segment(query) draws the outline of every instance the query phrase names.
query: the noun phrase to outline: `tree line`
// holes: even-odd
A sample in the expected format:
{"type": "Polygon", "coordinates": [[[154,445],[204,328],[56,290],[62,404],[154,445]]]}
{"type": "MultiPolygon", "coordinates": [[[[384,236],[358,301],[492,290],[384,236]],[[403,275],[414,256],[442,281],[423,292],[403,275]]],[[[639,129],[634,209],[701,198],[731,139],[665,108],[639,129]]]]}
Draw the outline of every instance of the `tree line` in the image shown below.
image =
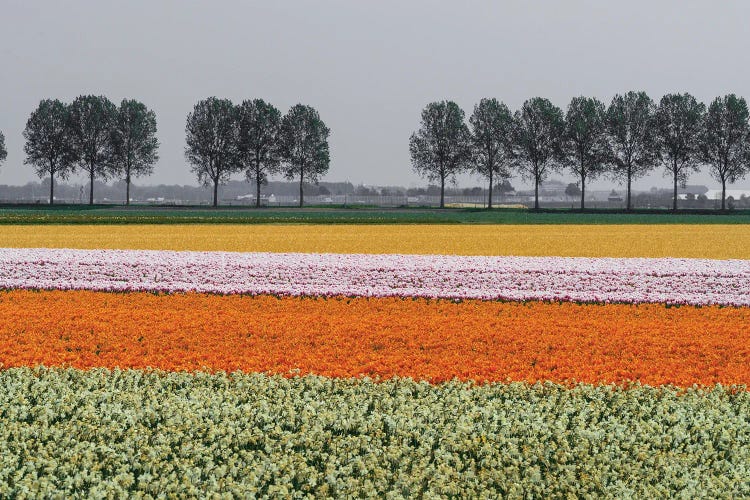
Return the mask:
{"type": "Polygon", "coordinates": [[[630,92],[614,97],[608,107],[594,97],[574,97],[564,112],[545,98],[535,97],[528,100],[513,114],[505,104],[493,98],[482,99],[474,108],[467,125],[463,110],[453,101],[432,102],[422,110],[420,128],[410,136],[409,147],[413,169],[422,176],[441,183],[440,207],[444,206],[445,180],[460,173],[473,171],[489,181],[488,207],[492,207],[493,184],[499,178],[507,179],[515,172],[535,184],[535,209],[539,209],[539,186],[551,172],[569,169],[580,182],[580,207],[585,209],[585,184],[602,175],[624,181],[627,187],[627,211],[632,209],[631,182],[661,165],[673,181],[673,210],[677,209],[678,184],[685,185],[690,173],[699,171],[702,166],[708,166],[710,175],[722,185],[721,210],[725,209],[726,185],[744,178],[750,171],[750,127],[748,106],[744,98],[731,94],[714,99],[707,108],[688,93],[664,95],[657,106],[646,92],[630,92]]]}
{"type": "MultiPolygon", "coordinates": [[[[660,166],[673,178],[673,209],[677,209],[677,186],[686,183],[689,175],[705,166],[722,187],[721,210],[725,209],[726,185],[744,178],[750,171],[750,135],[749,112],[745,99],[732,94],[714,99],[707,108],[688,93],[664,95],[657,105],[644,91],[615,96],[608,107],[594,97],[573,97],[565,113],[543,97],[529,99],[514,114],[499,100],[485,97],[475,107],[466,124],[464,111],[453,101],[432,102],[422,111],[420,128],[410,137],[409,146],[413,170],[440,185],[440,207],[444,207],[445,180],[463,172],[474,172],[489,180],[488,204],[490,208],[497,179],[508,179],[514,172],[534,183],[535,208],[539,208],[539,186],[552,172],[567,169],[579,179],[581,208],[585,208],[586,183],[605,175],[624,181],[627,187],[626,209],[631,210],[631,182],[660,166]]],[[[256,205],[260,205],[260,190],[271,175],[280,174],[290,180],[299,179],[299,203],[302,207],[304,182],[316,183],[328,170],[330,162],[328,140],[330,132],[314,108],[297,103],[286,115],[262,99],[246,100],[237,105],[226,99],[211,97],[198,102],[187,116],[185,156],[201,184],[213,187],[213,206],[218,204],[218,187],[234,173],[243,172],[257,187],[256,205]]],[[[43,99],[29,117],[23,135],[26,141],[24,163],[34,167],[39,178],[50,176],[50,203],[54,203],[54,178],[64,179],[79,169],[88,174],[90,181],[89,204],[93,204],[94,179],[121,178],[126,183],[126,204],[129,200],[131,178],[151,174],[159,156],[155,113],[137,100],[123,99],[119,107],[103,96],[85,95],[68,104],[55,99],[43,99]]],[[[0,163],[7,157],[4,137],[0,131],[0,163]]]]}
{"type": "Polygon", "coordinates": [[[213,206],[217,206],[218,185],[226,182],[233,173],[244,172],[248,181],[255,182],[257,191],[256,206],[260,207],[260,189],[270,175],[281,174],[289,180],[299,179],[299,207],[303,205],[303,182],[317,183],[320,177],[328,171],[330,160],[328,141],[330,131],[314,108],[301,104],[294,105],[283,117],[277,108],[261,99],[246,100],[235,106],[230,100],[211,97],[197,103],[187,118],[185,156],[203,186],[213,185],[213,206]]]}
{"type": "MultiPolygon", "coordinates": [[[[233,173],[244,172],[248,181],[254,181],[257,186],[256,204],[260,207],[260,188],[272,174],[283,174],[288,180],[299,179],[299,204],[303,205],[303,182],[316,183],[329,169],[328,129],[314,108],[300,104],[294,106],[283,117],[277,108],[261,99],[246,100],[237,106],[227,99],[212,97],[197,103],[187,117],[185,156],[203,186],[213,184],[213,207],[218,203],[218,185],[226,182],[233,173]]],[[[123,179],[126,184],[126,204],[130,202],[131,178],[153,174],[154,164],[159,160],[156,115],[138,100],[124,99],[118,108],[107,97],[88,95],[79,97],[69,104],[56,99],[43,99],[31,114],[24,129],[26,164],[33,166],[39,178],[50,177],[49,203],[54,203],[54,182],[56,178],[64,180],[80,169],[89,175],[89,205],[94,201],[94,180],[123,179]]],[[[0,163],[7,157],[4,136],[0,132],[0,163]]]]}
{"type": "Polygon", "coordinates": [[[23,131],[25,159],[24,163],[34,167],[39,178],[50,176],[49,204],[54,202],[54,177],[63,179],[80,169],[88,174],[90,182],[89,203],[93,204],[94,179],[122,178],[126,183],[126,203],[129,203],[130,182],[133,177],[151,174],[158,157],[158,141],[156,137],[156,115],[138,100],[123,99],[119,107],[103,96],[81,95],[69,104],[56,99],[43,99],[31,114],[23,131]]]}

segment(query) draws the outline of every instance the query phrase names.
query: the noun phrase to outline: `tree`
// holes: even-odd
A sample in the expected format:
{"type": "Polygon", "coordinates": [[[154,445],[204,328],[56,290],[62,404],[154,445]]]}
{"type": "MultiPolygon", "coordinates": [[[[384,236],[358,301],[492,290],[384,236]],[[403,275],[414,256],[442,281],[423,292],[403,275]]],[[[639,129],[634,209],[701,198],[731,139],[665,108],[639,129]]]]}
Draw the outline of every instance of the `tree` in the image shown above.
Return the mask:
{"type": "Polygon", "coordinates": [[[632,210],[631,195],[631,188],[633,180],[645,174],[656,166],[659,158],[659,152],[656,145],[653,121],[655,106],[653,102],[645,92],[635,92],[631,91],[623,95],[615,95],[606,113],[606,128],[610,150],[610,161],[612,165],[612,173],[617,177],[624,178],[626,182],[626,210],[632,210]]]}
{"type": "Polygon", "coordinates": [[[422,112],[420,129],[411,135],[409,145],[412,164],[415,172],[431,181],[440,180],[440,208],[444,208],[445,180],[462,172],[471,167],[473,156],[472,139],[470,131],[464,122],[464,111],[453,101],[442,101],[428,104],[422,112]]]}
{"type": "Polygon", "coordinates": [[[159,159],[158,152],[159,142],[156,136],[157,129],[155,113],[147,108],[144,103],[134,100],[123,99],[117,112],[110,134],[110,153],[109,157],[111,172],[115,176],[124,177],[126,185],[126,205],[130,205],[130,192],[131,178],[134,177],[152,174],[154,165],[159,159]]]}
{"type": "Polygon", "coordinates": [[[577,183],[569,183],[566,187],[565,191],[565,195],[572,198],[576,197],[581,196],[582,192],[577,183]]]}
{"type": "Polygon", "coordinates": [[[733,183],[745,176],[749,172],[750,148],[750,127],[748,123],[749,114],[747,104],[744,98],[731,94],[724,97],[718,97],[712,101],[705,116],[699,142],[700,159],[710,166],[710,175],[722,184],[722,197],[721,210],[725,210],[726,186],[727,182],[733,183]]]}
{"type": "Polygon", "coordinates": [[[279,144],[279,138],[281,123],[281,113],[277,108],[261,99],[245,100],[238,108],[239,132],[238,143],[239,161],[246,174],[247,180],[256,182],[256,207],[260,207],[261,185],[266,184],[269,176],[278,172],[280,167],[279,144]]]}
{"type": "Polygon", "coordinates": [[[186,125],[186,140],[185,157],[192,166],[192,172],[196,174],[200,183],[204,186],[213,185],[213,207],[218,206],[218,186],[228,181],[232,173],[239,171],[238,150],[238,126],[236,109],[230,100],[211,97],[197,103],[192,112],[188,114],[186,125]]]}
{"type": "Polygon", "coordinates": [[[493,181],[494,176],[506,177],[510,176],[509,170],[513,117],[506,105],[493,98],[489,99],[484,98],[475,107],[472,115],[469,120],[471,125],[472,139],[474,150],[474,171],[487,178],[489,182],[488,199],[488,209],[492,207],[493,181]]]}
{"type": "Polygon", "coordinates": [[[110,100],[103,96],[86,95],[77,97],[70,106],[70,131],[71,145],[73,157],[78,165],[89,174],[90,184],[90,192],[89,205],[93,204],[94,181],[97,176],[105,180],[109,175],[110,152],[109,141],[112,127],[117,113],[117,108],[110,100]]]}
{"type": "Polygon", "coordinates": [[[303,182],[317,183],[320,177],[328,171],[330,162],[328,138],[331,132],[321,119],[317,111],[309,106],[297,104],[282,118],[280,130],[280,153],[284,164],[283,171],[285,177],[290,180],[299,177],[299,206],[303,207],[303,182]]]}
{"type": "Polygon", "coordinates": [[[701,131],[702,121],[705,106],[697,101],[691,94],[670,94],[663,96],[657,108],[654,120],[663,162],[667,172],[673,176],[673,210],[677,210],[677,191],[678,181],[684,186],[690,171],[697,171],[698,147],[698,142],[701,131]]]}
{"type": "Polygon", "coordinates": [[[535,209],[539,209],[539,199],[538,195],[539,185],[551,171],[557,170],[562,155],[561,146],[562,137],[564,130],[564,119],[562,110],[544,98],[536,97],[526,101],[520,110],[514,114],[513,143],[513,155],[515,164],[523,177],[533,181],[535,186],[535,209]]]}
{"type": "Polygon", "coordinates": [[[5,144],[5,138],[2,132],[0,132],[0,165],[7,157],[7,150],[5,144]]]}
{"type": "Polygon", "coordinates": [[[73,169],[75,160],[71,144],[69,126],[70,116],[68,106],[58,100],[45,99],[40,102],[27,121],[23,136],[26,141],[24,148],[26,157],[23,163],[34,166],[38,177],[50,176],[50,184],[49,203],[54,204],[54,180],[56,173],[59,178],[66,179],[73,169]]]}
{"type": "Polygon", "coordinates": [[[494,190],[502,195],[515,191],[515,188],[511,184],[508,179],[503,179],[502,183],[498,183],[494,185],[494,190]]]}
{"type": "Polygon", "coordinates": [[[608,150],[604,124],[605,118],[605,108],[603,103],[595,98],[582,97],[574,97],[569,104],[566,116],[562,144],[564,161],[580,180],[580,207],[582,211],[585,207],[585,191],[587,179],[593,179],[605,172],[608,150]]]}

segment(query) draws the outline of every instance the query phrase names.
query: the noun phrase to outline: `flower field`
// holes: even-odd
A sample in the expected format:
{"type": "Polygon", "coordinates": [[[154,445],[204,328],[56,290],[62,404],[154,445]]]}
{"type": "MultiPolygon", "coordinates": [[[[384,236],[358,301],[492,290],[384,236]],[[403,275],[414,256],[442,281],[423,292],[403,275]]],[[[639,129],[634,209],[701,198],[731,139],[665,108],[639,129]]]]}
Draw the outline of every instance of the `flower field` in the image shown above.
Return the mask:
{"type": "Polygon", "coordinates": [[[256,374],[197,374],[145,371],[38,369],[21,368],[0,372],[0,406],[4,409],[0,431],[0,490],[9,495],[103,497],[205,497],[209,491],[225,497],[432,497],[459,496],[475,498],[656,497],[747,497],[750,493],[748,478],[750,394],[722,389],[679,391],[673,388],[578,386],[571,389],[552,384],[496,384],[480,387],[458,382],[435,385],[400,378],[382,382],[309,376],[290,379],[256,374]]]}
{"type": "Polygon", "coordinates": [[[43,247],[52,248],[224,251],[241,252],[415,254],[511,256],[624,257],[655,257],[722,259],[747,259],[750,246],[750,224],[650,224],[609,225],[605,224],[573,225],[562,224],[544,225],[509,225],[411,224],[363,225],[341,224],[332,225],[312,224],[235,225],[229,224],[155,224],[149,225],[13,225],[0,227],[0,247],[31,248],[43,247]]]}
{"type": "Polygon", "coordinates": [[[0,359],[5,366],[48,366],[146,368],[180,370],[237,371],[287,374],[317,374],[335,377],[380,377],[405,376],[437,383],[455,378],[479,381],[553,381],[559,383],[626,384],[634,380],[653,385],[671,384],[681,386],[746,383],[750,378],[750,308],[722,307],[666,307],[657,304],[633,305],[526,302],[460,301],[390,298],[342,298],[324,299],[229,296],[194,294],[109,293],[80,291],[11,291],[0,294],[0,315],[7,319],[0,329],[0,359]]]}
{"type": "Polygon", "coordinates": [[[364,254],[308,254],[256,253],[41,249],[0,249],[0,287],[27,289],[174,292],[324,297],[339,296],[377,297],[405,297],[525,301],[532,300],[585,302],[657,303],[703,305],[713,304],[743,306],[750,305],[750,260],[583,258],[537,257],[477,257],[434,255],[364,254]]]}
{"type": "Polygon", "coordinates": [[[526,226],[515,235],[511,226],[221,226],[37,226],[33,234],[18,225],[0,228],[0,400],[0,496],[196,496],[343,497],[356,496],[581,497],[750,497],[750,244],[750,231],[744,226],[652,226],[636,240],[626,241],[633,227],[595,226],[526,226]],[[587,237],[588,252],[575,251],[587,237]],[[542,240],[531,245],[534,230],[542,240]]]}

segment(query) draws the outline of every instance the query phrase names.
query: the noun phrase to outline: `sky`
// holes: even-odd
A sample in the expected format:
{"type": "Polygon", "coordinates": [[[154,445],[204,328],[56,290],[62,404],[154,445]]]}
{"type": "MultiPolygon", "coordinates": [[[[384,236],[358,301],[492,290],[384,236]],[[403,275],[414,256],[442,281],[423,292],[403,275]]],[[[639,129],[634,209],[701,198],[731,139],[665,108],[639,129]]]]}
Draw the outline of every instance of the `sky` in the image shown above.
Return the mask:
{"type": "MultiPolygon", "coordinates": [[[[22,184],[37,179],[31,167],[24,165],[22,132],[29,115],[44,97],[69,101],[82,94],[107,95],[115,104],[128,97],[142,101],[157,114],[161,158],[152,176],[134,181],[141,184],[198,184],[184,158],[185,118],[197,101],[213,95],[238,102],[261,97],[285,112],[297,102],[314,106],[330,129],[331,168],[323,181],[349,181],[353,184],[419,186],[427,184],[412,171],[408,149],[409,135],[418,128],[421,109],[431,101],[449,99],[459,103],[468,117],[481,97],[495,97],[516,111],[528,97],[544,96],[564,110],[573,96],[594,96],[608,104],[614,94],[643,89],[655,100],[670,92],[689,92],[705,103],[727,92],[750,96],[750,65],[746,61],[750,1],[534,1],[336,0],[243,1],[131,0],[127,2],[26,0],[3,0],[0,10],[0,130],[5,134],[8,158],[0,168],[0,184],[22,184]]],[[[660,170],[635,184],[636,189],[671,185],[660,170]]],[[[706,173],[692,175],[689,184],[716,185],[706,173]]],[[[461,176],[460,186],[483,185],[479,177],[461,176]]],[[[591,188],[610,186],[608,181],[594,183],[591,188]]],[[[573,180],[570,173],[554,177],[573,180]]],[[[515,187],[527,184],[514,178],[515,187]]],[[[750,179],[737,185],[750,186],[750,179]]]]}

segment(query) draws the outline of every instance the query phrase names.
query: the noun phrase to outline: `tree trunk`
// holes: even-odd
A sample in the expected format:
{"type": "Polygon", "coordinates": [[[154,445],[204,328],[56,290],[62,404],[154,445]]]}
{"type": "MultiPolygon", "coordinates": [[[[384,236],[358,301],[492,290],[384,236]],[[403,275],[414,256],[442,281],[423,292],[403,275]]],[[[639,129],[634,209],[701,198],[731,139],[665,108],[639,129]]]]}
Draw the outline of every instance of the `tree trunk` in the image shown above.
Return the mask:
{"type": "Polygon", "coordinates": [[[90,166],[90,196],[89,205],[93,205],[93,196],[94,176],[94,168],[93,164],[91,165],[90,166]]]}
{"type": "Polygon", "coordinates": [[[580,209],[583,211],[585,208],[585,176],[581,176],[581,198],[580,209]]]}
{"type": "Polygon", "coordinates": [[[130,190],[130,182],[131,182],[129,173],[126,176],[126,206],[130,204],[130,194],[129,196],[130,190]]]}
{"type": "Polygon", "coordinates": [[[676,165],[676,160],[673,164],[673,172],[674,176],[673,183],[673,211],[677,211],[677,200],[678,192],[677,194],[678,186],[678,175],[676,165]]]}
{"type": "Polygon", "coordinates": [[[214,179],[213,198],[213,207],[217,207],[218,205],[218,181],[219,183],[218,177],[214,179]]]}
{"type": "Polygon", "coordinates": [[[299,188],[299,207],[302,208],[303,206],[303,181],[304,177],[303,170],[301,167],[300,183],[299,188]]]}
{"type": "Polygon", "coordinates": [[[491,209],[492,207],[492,200],[493,180],[493,174],[492,169],[490,169],[489,178],[489,186],[488,203],[488,207],[486,208],[491,209]]]}
{"type": "Polygon", "coordinates": [[[444,208],[444,191],[445,179],[445,175],[441,176],[441,186],[440,203],[439,208],[444,208]]]}
{"type": "Polygon", "coordinates": [[[257,173],[257,169],[256,171],[256,208],[260,208],[261,206],[261,196],[260,175],[257,173]]]}
{"type": "Polygon", "coordinates": [[[539,180],[538,176],[535,176],[535,198],[534,209],[537,210],[539,209],[539,197],[538,192],[539,180]]]}
{"type": "Polygon", "coordinates": [[[632,178],[631,180],[632,175],[631,175],[630,171],[628,171],[627,178],[627,185],[626,204],[626,208],[627,212],[632,210],[631,199],[631,186],[632,178]]]}
{"type": "Polygon", "coordinates": [[[51,205],[53,204],[54,196],[54,170],[51,170],[50,181],[50,193],[49,204],[51,205]]]}
{"type": "Polygon", "coordinates": [[[726,190],[726,180],[722,178],[722,191],[721,210],[723,211],[725,210],[726,190]]]}

